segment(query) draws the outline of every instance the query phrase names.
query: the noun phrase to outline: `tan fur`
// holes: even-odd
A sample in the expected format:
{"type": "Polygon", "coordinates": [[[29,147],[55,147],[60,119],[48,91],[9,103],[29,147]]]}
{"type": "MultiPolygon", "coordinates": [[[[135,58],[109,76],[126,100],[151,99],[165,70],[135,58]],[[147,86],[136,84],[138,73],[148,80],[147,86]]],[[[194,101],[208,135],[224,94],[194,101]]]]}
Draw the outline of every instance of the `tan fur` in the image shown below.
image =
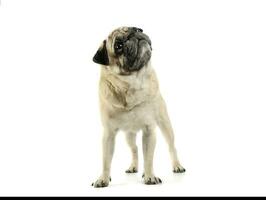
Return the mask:
{"type": "MultiPolygon", "coordinates": [[[[94,184],[95,187],[103,187],[109,185],[111,162],[114,149],[114,142],[117,131],[122,129],[126,134],[126,138],[132,152],[132,163],[127,171],[132,173],[138,171],[138,156],[136,142],[136,133],[141,129],[143,133],[144,172],[144,182],[147,184],[155,184],[160,183],[160,179],[154,176],[153,167],[153,157],[155,145],[155,135],[154,130],[158,124],[168,143],[174,171],[179,172],[184,172],[184,168],[180,164],[178,160],[174,144],[174,136],[164,101],[160,93],[158,81],[155,72],[152,67],[150,62],[144,67],[140,71],[134,72],[129,76],[119,75],[118,65],[114,70],[115,63],[113,60],[110,66],[102,66],[101,75],[99,85],[99,94],[101,115],[104,129],[103,148],[103,172],[101,176],[94,184]]],[[[112,32],[107,42],[108,52],[111,52],[113,40],[116,34],[121,34],[120,30],[112,32]]],[[[109,60],[111,54],[113,53],[109,53],[109,60]]]]}

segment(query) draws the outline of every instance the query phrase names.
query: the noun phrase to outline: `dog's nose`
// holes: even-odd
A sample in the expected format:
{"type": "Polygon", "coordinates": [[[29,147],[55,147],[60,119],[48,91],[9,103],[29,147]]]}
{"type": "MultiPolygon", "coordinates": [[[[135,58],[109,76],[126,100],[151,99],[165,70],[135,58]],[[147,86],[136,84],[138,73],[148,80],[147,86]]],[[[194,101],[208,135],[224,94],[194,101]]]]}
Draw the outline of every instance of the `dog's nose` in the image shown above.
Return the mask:
{"type": "Polygon", "coordinates": [[[133,27],[133,31],[138,32],[143,32],[143,29],[135,27],[133,27]]]}
{"type": "Polygon", "coordinates": [[[143,31],[141,28],[134,27],[130,27],[130,29],[129,33],[127,37],[127,40],[129,40],[133,37],[136,37],[134,38],[140,39],[143,34],[139,34],[144,32],[143,31]]]}

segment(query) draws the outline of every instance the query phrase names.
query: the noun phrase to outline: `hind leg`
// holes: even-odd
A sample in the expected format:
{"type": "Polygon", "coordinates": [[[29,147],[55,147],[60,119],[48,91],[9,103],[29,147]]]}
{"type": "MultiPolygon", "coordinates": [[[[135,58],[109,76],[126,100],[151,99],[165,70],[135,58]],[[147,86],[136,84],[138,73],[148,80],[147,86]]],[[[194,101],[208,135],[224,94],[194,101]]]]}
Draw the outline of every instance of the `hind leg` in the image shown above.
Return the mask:
{"type": "Polygon", "coordinates": [[[183,173],[185,172],[185,168],[181,165],[178,158],[174,140],[175,140],[174,135],[174,134],[169,117],[167,111],[166,106],[163,100],[162,101],[160,108],[158,120],[158,125],[164,137],[165,138],[169,148],[169,151],[172,162],[173,170],[174,173],[183,173]]]}
{"type": "Polygon", "coordinates": [[[124,172],[129,173],[137,173],[138,171],[138,149],[136,143],[136,133],[131,132],[127,132],[126,135],[126,140],[130,148],[132,156],[132,162],[129,168],[124,172]]]}

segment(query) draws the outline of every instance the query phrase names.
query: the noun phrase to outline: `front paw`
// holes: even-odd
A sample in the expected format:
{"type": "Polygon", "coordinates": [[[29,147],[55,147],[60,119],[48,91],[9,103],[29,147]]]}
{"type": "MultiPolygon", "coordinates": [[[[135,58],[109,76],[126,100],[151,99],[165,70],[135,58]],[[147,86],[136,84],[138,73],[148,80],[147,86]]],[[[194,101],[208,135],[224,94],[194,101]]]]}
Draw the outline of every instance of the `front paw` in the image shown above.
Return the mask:
{"type": "Polygon", "coordinates": [[[147,176],[143,175],[144,183],[147,185],[155,185],[163,183],[161,182],[163,181],[159,178],[154,176],[147,176]]]}
{"type": "Polygon", "coordinates": [[[185,168],[180,165],[177,165],[173,167],[173,172],[176,173],[184,173],[186,171],[185,168]]]}
{"type": "Polygon", "coordinates": [[[111,178],[100,177],[96,182],[92,183],[92,186],[95,188],[100,188],[107,187],[108,186],[110,181],[111,181],[111,178]]]}

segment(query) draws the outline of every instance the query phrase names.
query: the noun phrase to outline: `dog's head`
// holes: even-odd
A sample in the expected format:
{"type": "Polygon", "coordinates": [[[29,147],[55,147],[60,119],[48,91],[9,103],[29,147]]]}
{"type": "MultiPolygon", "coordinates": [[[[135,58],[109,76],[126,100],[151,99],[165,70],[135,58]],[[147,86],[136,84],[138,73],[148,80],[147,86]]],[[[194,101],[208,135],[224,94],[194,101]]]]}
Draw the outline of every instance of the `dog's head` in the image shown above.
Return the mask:
{"type": "Polygon", "coordinates": [[[108,37],[101,45],[93,58],[94,62],[102,65],[107,66],[106,68],[120,75],[129,75],[133,72],[138,71],[148,64],[149,60],[150,62],[152,48],[151,47],[151,41],[147,35],[143,33],[142,29],[134,27],[120,27],[112,32],[108,37]]]}

